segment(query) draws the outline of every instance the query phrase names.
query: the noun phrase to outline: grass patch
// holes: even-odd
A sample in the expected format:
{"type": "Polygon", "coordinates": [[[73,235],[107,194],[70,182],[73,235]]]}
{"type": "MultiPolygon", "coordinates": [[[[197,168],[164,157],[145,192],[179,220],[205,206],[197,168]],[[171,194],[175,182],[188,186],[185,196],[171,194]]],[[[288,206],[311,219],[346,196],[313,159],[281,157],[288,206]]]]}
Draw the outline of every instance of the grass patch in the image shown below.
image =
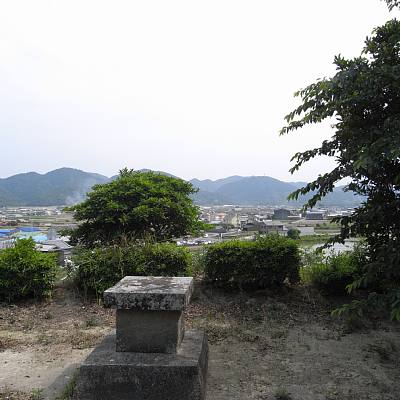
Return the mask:
{"type": "Polygon", "coordinates": [[[88,329],[98,326],[98,322],[96,318],[93,316],[92,316],[87,319],[86,319],[85,323],[85,327],[88,329]]]}
{"type": "Polygon", "coordinates": [[[275,393],[274,391],[274,398],[277,400],[290,400],[292,399],[289,392],[284,388],[281,387],[281,388],[276,389],[275,393]]]}
{"type": "Polygon", "coordinates": [[[75,371],[68,382],[65,386],[62,392],[55,400],[68,400],[72,399],[73,394],[76,386],[78,374],[78,371],[75,371]]]}
{"type": "Polygon", "coordinates": [[[34,388],[36,389],[32,389],[30,397],[30,400],[42,400],[44,399],[43,390],[44,389],[40,389],[34,388]]]}

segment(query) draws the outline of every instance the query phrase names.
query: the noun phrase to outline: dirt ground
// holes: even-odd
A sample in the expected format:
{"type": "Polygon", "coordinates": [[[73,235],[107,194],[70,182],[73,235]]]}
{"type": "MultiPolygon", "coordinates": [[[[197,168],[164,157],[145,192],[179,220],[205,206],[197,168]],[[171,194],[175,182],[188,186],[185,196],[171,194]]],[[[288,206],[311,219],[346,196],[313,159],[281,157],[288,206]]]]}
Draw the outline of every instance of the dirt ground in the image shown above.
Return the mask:
{"type": "MultiPolygon", "coordinates": [[[[283,294],[260,292],[252,295],[228,293],[197,283],[193,300],[186,317],[187,326],[206,330],[209,340],[210,351],[207,400],[268,399],[295,400],[400,400],[400,325],[381,321],[370,322],[357,332],[349,332],[350,325],[330,317],[331,303],[305,288],[298,288],[283,294]]],[[[65,399],[61,394],[72,380],[78,366],[91,350],[114,326],[114,313],[93,302],[84,302],[74,291],[60,287],[54,293],[52,299],[43,303],[29,303],[0,307],[0,399],[20,400],[65,399]]]]}

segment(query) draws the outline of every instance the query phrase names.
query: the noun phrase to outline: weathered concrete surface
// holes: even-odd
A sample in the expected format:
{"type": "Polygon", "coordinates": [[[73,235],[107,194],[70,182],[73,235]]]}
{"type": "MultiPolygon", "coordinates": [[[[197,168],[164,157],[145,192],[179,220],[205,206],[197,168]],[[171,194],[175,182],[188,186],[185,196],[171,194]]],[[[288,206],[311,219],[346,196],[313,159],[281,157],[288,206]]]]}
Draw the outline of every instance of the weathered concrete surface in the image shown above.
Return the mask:
{"type": "Polygon", "coordinates": [[[117,309],[116,316],[116,350],[124,352],[168,353],[176,353],[179,346],[184,336],[184,318],[181,311],[137,311],[133,310],[117,309]]]}
{"type": "Polygon", "coordinates": [[[115,352],[115,335],[107,336],[103,341],[89,356],[81,366],[74,397],[75,399],[86,400],[204,400],[208,359],[208,347],[206,338],[204,334],[196,331],[187,331],[177,354],[143,353],[115,352]]]}
{"type": "Polygon", "coordinates": [[[115,307],[119,309],[154,310],[164,310],[177,311],[185,309],[189,303],[191,295],[193,291],[193,278],[189,277],[158,277],[136,276],[126,276],[114,286],[104,292],[104,305],[107,307],[115,307]]]}

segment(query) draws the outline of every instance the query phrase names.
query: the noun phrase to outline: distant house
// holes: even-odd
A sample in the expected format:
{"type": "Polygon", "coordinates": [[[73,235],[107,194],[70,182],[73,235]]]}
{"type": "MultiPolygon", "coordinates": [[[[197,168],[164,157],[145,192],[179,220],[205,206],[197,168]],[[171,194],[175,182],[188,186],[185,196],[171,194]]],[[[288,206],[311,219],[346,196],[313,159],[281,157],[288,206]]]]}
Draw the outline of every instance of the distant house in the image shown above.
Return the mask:
{"type": "Polygon", "coordinates": [[[270,221],[256,221],[250,222],[244,225],[243,227],[243,231],[257,232],[261,234],[275,234],[286,235],[287,229],[284,225],[284,224],[273,222],[275,221],[268,220],[270,221]]]}
{"type": "Polygon", "coordinates": [[[65,261],[71,256],[73,247],[64,241],[59,239],[54,240],[48,240],[41,243],[36,246],[37,250],[42,252],[49,253],[58,253],[58,261],[61,266],[65,266],[65,261]]]}
{"type": "Polygon", "coordinates": [[[273,222],[275,221],[264,221],[265,227],[264,226],[264,231],[260,233],[273,234],[277,234],[285,236],[287,234],[287,230],[288,230],[284,224],[276,223],[273,222]]]}
{"type": "Polygon", "coordinates": [[[241,229],[244,229],[244,226],[249,223],[249,216],[247,215],[239,215],[239,225],[241,229]]]}
{"type": "Polygon", "coordinates": [[[315,233],[315,228],[312,226],[297,226],[293,228],[296,229],[300,231],[300,236],[314,235],[315,233]]]}
{"type": "Polygon", "coordinates": [[[287,220],[292,214],[293,213],[289,210],[282,208],[274,210],[273,219],[278,220],[287,220]]]}
{"type": "Polygon", "coordinates": [[[314,211],[307,211],[305,217],[306,220],[323,220],[325,215],[326,215],[326,211],[324,210],[316,210],[314,211]]]}
{"type": "Polygon", "coordinates": [[[228,212],[225,216],[223,222],[227,224],[228,225],[232,225],[235,227],[240,227],[240,222],[238,213],[234,212],[228,212]]]}
{"type": "Polygon", "coordinates": [[[243,231],[247,231],[252,232],[250,231],[258,232],[260,228],[261,224],[262,223],[256,222],[247,222],[243,224],[242,229],[243,231]]]}
{"type": "Polygon", "coordinates": [[[253,220],[256,221],[262,222],[263,221],[271,220],[272,216],[271,214],[257,214],[253,216],[253,220]]]}

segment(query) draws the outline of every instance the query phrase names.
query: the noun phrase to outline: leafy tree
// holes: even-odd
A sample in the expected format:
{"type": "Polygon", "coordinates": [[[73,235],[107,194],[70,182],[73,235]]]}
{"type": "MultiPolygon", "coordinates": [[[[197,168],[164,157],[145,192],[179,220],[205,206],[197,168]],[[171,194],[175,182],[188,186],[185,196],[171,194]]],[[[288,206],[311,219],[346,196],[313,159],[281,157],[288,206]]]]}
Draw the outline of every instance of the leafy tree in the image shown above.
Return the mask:
{"type": "Polygon", "coordinates": [[[385,0],[390,10],[391,10],[396,7],[400,7],[400,1],[398,0],[385,0]]]}
{"type": "Polygon", "coordinates": [[[296,240],[300,238],[300,230],[299,230],[295,228],[292,228],[287,231],[287,236],[292,239],[294,239],[296,240]]]}
{"type": "MultiPolygon", "coordinates": [[[[369,307],[373,304],[390,304],[393,318],[400,319],[400,22],[395,19],[375,29],[371,37],[366,40],[364,49],[360,57],[348,60],[339,55],[334,60],[338,72],[332,77],[320,80],[295,94],[302,99],[302,104],[286,116],[287,126],[281,130],[281,135],[291,132],[310,124],[315,124],[327,119],[333,122],[334,135],[328,140],[324,140],[321,146],[307,151],[295,154],[293,158],[294,164],[291,169],[292,173],[300,168],[306,162],[320,155],[335,157],[338,165],[330,172],[319,176],[314,180],[290,195],[290,199],[296,199],[301,195],[312,193],[310,200],[306,203],[305,208],[313,207],[320,199],[333,190],[335,183],[344,178],[351,180],[345,189],[363,196],[365,200],[351,216],[335,219],[341,226],[341,233],[335,240],[343,241],[350,236],[361,236],[366,238],[368,253],[368,260],[361,278],[348,287],[350,291],[362,286],[368,288],[369,296],[367,300],[357,305],[369,307]]],[[[389,3],[394,7],[399,2],[393,1],[389,3]]]]}
{"type": "Polygon", "coordinates": [[[74,216],[77,221],[81,222],[76,230],[72,233],[73,240],[86,245],[92,245],[98,243],[110,243],[123,239],[141,239],[150,237],[155,240],[166,240],[189,233],[200,227],[198,219],[198,210],[188,195],[197,192],[191,184],[180,179],[152,172],[138,172],[125,169],[120,171],[118,178],[111,182],[94,186],[84,202],[70,208],[74,212],[74,216]]]}

